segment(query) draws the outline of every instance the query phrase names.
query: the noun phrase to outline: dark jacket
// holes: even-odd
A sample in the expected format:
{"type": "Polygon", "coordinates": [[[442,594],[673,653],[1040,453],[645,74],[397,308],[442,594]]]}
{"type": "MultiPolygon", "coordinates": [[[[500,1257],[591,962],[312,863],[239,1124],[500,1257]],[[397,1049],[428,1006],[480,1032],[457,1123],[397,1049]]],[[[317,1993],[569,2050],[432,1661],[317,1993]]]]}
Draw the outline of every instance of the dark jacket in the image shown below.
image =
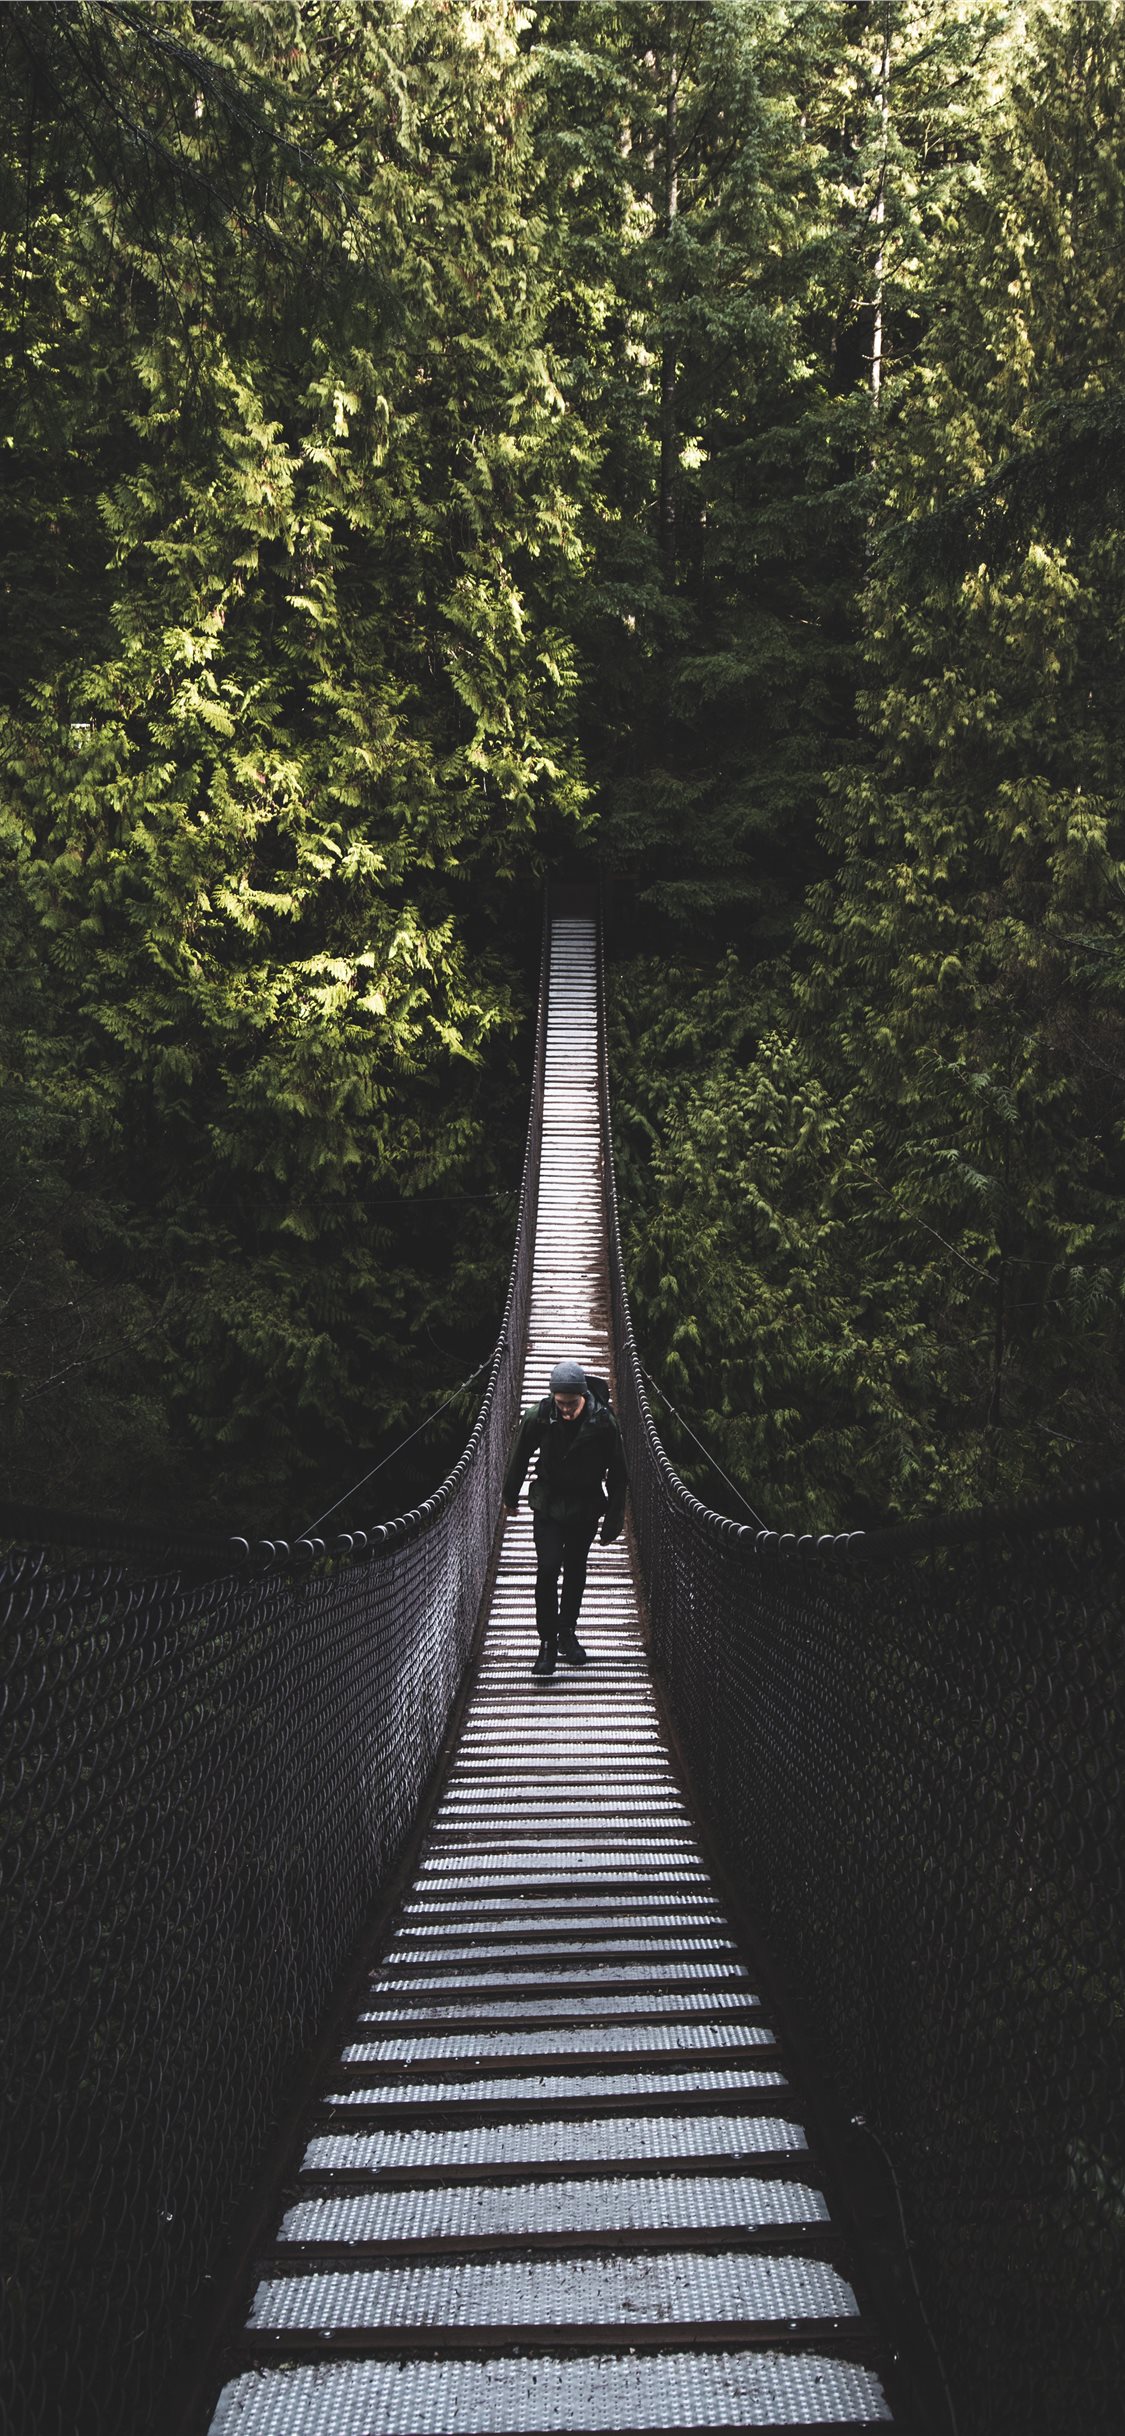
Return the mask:
{"type": "Polygon", "coordinates": [[[502,1490],[505,1505],[515,1508],[532,1456],[538,1457],[529,1492],[531,1510],[563,1524],[589,1524],[591,1535],[599,1515],[604,1514],[602,1538],[617,1538],[623,1527],[627,1477],[618,1423],[606,1405],[589,1395],[580,1418],[568,1424],[559,1414],[550,1395],[525,1411],[512,1446],[502,1490]]]}

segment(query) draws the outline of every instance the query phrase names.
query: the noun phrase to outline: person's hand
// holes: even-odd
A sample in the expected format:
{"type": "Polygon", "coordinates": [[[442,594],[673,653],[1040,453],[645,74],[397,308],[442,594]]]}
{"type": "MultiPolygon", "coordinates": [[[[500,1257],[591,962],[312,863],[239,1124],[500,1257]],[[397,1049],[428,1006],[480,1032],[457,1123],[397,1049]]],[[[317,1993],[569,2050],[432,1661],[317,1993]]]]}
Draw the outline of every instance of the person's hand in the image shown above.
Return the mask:
{"type": "Polygon", "coordinates": [[[599,1534],[599,1538],[602,1545],[607,1545],[621,1536],[622,1525],[618,1525],[613,1527],[603,1524],[599,1534]]]}
{"type": "Polygon", "coordinates": [[[510,1504],[505,1501],[505,1512],[510,1516],[515,1515],[518,1511],[518,1504],[510,1504]]]}

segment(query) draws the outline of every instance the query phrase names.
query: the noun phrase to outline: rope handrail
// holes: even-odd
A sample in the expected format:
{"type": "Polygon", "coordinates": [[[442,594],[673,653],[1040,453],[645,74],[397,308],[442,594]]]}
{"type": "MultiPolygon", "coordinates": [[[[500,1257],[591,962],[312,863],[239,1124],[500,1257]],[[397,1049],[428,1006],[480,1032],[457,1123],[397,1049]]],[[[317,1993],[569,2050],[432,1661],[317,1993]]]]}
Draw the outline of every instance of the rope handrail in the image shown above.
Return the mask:
{"type": "Polygon", "coordinates": [[[464,1673],[495,1548],[503,1469],[518,1411],[534,1245],[543,1100],[549,933],[545,920],[534,1062],[516,1234],[504,1312],[472,1432],[443,1481],[413,1509],[363,1531],[234,1542],[21,1508],[40,1545],[11,1547],[0,1571],[7,1668],[0,1713],[0,1873],[12,1932],[2,2053],[11,2153],[4,2161],[9,2328],[0,2358],[0,2430],[154,2435],[170,2423],[169,2366],[188,2345],[202,2289],[360,1931],[415,1821],[464,1673]]]}
{"type": "Polygon", "coordinates": [[[728,1871],[801,2034],[804,2066],[818,2077],[838,2160],[845,2165],[863,2126],[893,2181],[929,2332],[949,2379],[962,2436],[1051,2436],[1064,2424],[1108,2436],[1119,2420],[1121,2382],[1120,2247],[1125,2211],[1125,2062],[1118,2028],[1125,1925],[1122,1716],[1125,1706],[1125,1496],[1112,1480],[1001,1513],[942,1514],[864,1534],[761,1531],[709,1507],[683,1482],[658,1438],[636,1345],[624,1271],[612,1145],[603,977],[601,1093],[617,1395],[629,1466],[634,1534],[647,1591],[655,1661],[689,1768],[728,1871]]]}

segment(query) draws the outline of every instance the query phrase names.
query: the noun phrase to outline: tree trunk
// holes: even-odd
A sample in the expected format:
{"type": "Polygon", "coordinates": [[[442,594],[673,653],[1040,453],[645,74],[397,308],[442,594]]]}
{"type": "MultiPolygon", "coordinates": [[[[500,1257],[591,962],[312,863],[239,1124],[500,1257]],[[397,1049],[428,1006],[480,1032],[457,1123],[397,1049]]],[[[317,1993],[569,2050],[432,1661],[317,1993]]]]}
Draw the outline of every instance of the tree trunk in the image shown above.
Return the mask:
{"type": "MultiPolygon", "coordinates": [[[[991,1384],[987,1420],[989,1427],[1000,1427],[1003,1415],[1003,1380],[1008,1347],[1008,1320],[1007,1307],[1008,1273],[1011,1250],[1011,1150],[1007,1144],[1004,1155],[1003,1192],[998,1239],[999,1262],[995,1289],[991,1384]]],[[[1009,1059],[1009,1083],[1011,1078],[1011,1059],[1009,1059]]]]}
{"type": "Polygon", "coordinates": [[[878,176],[872,218],[876,233],[876,249],[874,261],[872,339],[870,381],[873,404],[878,407],[880,398],[884,350],[884,309],[886,189],[888,160],[889,122],[889,88],[891,57],[890,10],[885,8],[878,90],[880,131],[878,176]]]}
{"type": "MultiPolygon", "coordinates": [[[[667,582],[674,583],[676,571],[676,492],[678,367],[675,338],[666,328],[662,345],[661,361],[658,543],[661,566],[667,582]]],[[[664,183],[664,238],[670,243],[679,209],[677,144],[678,132],[678,82],[674,52],[669,63],[669,79],[665,109],[664,183]]],[[[671,285],[670,272],[665,282],[665,312],[671,285]]]]}

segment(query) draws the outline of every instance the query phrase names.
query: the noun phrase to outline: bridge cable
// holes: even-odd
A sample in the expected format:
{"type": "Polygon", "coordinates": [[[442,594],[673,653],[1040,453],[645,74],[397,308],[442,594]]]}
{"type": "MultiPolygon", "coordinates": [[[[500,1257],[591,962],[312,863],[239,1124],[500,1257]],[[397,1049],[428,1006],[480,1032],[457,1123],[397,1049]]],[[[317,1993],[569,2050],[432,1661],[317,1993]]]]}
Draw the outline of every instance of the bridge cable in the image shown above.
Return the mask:
{"type": "Polygon", "coordinates": [[[758,1526],[761,1530],[768,1528],[743,1494],[732,1481],[696,1434],[678,1412],[665,1392],[640,1362],[638,1356],[637,1365],[642,1375],[673,1417],[758,1526]]]}
{"type": "Polygon", "coordinates": [[[346,1491],[314,1521],[306,1525],[298,1537],[307,1538],[374,1478],[449,1408],[459,1395],[472,1386],[493,1363],[495,1353],[490,1353],[481,1364],[455,1387],[440,1406],[396,1445],[366,1474],[346,1491]]]}
{"type": "Polygon", "coordinates": [[[900,2183],[891,2154],[874,2127],[863,2114],[853,2114],[850,2119],[851,2127],[871,2140],[881,2156],[893,2187],[897,2209],[903,2256],[910,2278],[920,2319],[927,2336],[942,2388],[949,2422],[950,2436],[960,2436],[960,2426],[941,2351],[925,2306],[914,2260],[914,2244],[908,2227],[900,2183]]]}

